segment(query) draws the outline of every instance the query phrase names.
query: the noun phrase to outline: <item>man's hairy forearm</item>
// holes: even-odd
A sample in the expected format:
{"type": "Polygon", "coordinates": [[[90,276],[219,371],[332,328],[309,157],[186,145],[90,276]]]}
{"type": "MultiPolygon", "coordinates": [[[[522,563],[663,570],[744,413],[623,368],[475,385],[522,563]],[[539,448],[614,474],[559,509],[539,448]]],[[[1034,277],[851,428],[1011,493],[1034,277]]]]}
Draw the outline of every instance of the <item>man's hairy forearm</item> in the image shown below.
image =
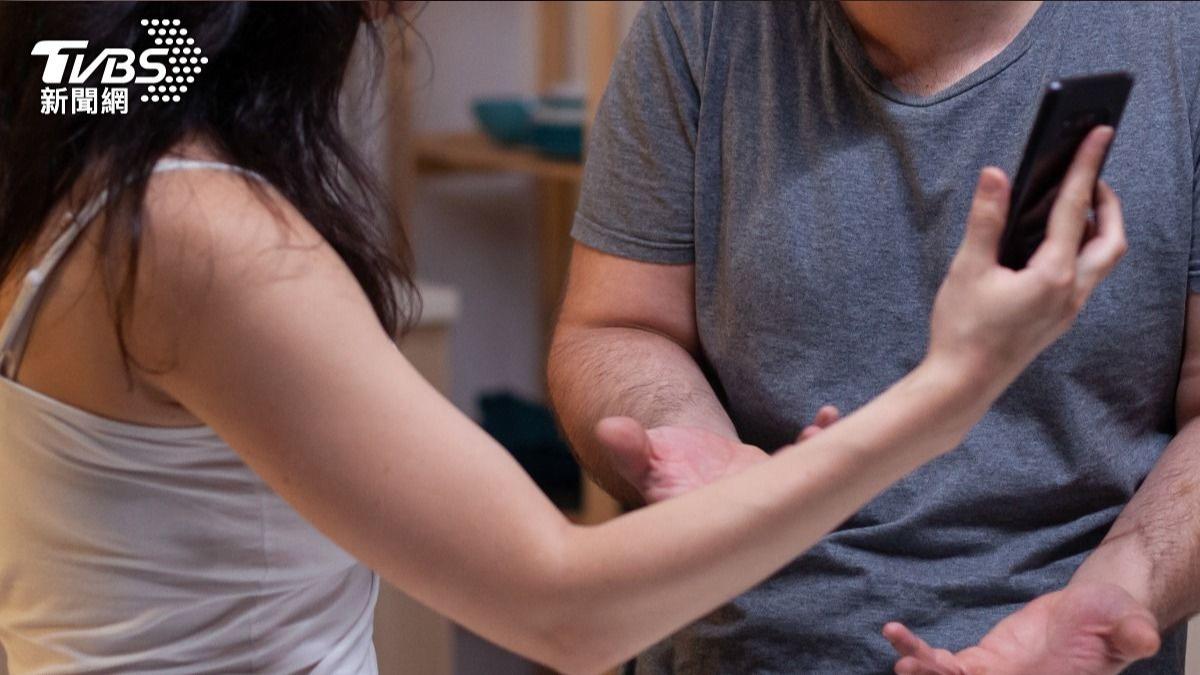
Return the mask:
{"type": "Polygon", "coordinates": [[[1117,520],[1101,545],[1081,566],[1073,580],[1105,581],[1122,586],[1155,614],[1161,627],[1165,629],[1200,611],[1200,420],[1194,420],[1182,428],[1167,448],[1139,490],[1117,520]]]}
{"type": "Polygon", "coordinates": [[[607,451],[596,442],[594,431],[597,422],[605,417],[624,416],[636,419],[648,428],[673,425],[701,428],[736,439],[736,431],[693,356],[671,339],[649,330],[630,327],[590,327],[559,326],[551,347],[548,368],[549,392],[564,429],[581,464],[600,486],[624,504],[630,505],[642,503],[641,495],[613,470],[607,451]]]}

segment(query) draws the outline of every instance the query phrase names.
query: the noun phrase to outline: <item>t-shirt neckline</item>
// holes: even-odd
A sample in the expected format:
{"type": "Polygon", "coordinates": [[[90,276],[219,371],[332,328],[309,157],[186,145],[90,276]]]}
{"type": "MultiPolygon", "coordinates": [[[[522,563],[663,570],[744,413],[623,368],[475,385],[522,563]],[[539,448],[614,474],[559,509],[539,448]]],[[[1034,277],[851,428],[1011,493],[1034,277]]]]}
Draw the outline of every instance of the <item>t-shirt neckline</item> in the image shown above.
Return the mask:
{"type": "Polygon", "coordinates": [[[1057,3],[1049,0],[1042,3],[1014,39],[998,54],[973,71],[949,86],[931,95],[920,95],[902,91],[878,71],[870,61],[837,0],[817,0],[817,4],[841,58],[867,86],[885,98],[899,104],[916,107],[927,107],[953,98],[985,82],[1000,73],[1019,59],[1032,47],[1043,26],[1057,8],[1057,3]]]}

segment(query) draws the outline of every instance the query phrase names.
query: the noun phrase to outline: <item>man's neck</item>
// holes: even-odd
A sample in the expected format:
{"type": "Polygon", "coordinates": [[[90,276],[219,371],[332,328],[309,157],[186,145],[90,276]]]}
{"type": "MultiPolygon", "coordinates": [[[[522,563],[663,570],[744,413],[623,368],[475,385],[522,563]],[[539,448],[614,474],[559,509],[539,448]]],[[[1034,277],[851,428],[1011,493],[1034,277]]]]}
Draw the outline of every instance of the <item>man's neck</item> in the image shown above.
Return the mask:
{"type": "Polygon", "coordinates": [[[842,0],[841,4],[871,63],[901,91],[923,95],[930,95],[951,85],[972,72],[997,55],[1018,35],[1040,6],[1040,0],[1024,1],[904,1],[842,0]]]}

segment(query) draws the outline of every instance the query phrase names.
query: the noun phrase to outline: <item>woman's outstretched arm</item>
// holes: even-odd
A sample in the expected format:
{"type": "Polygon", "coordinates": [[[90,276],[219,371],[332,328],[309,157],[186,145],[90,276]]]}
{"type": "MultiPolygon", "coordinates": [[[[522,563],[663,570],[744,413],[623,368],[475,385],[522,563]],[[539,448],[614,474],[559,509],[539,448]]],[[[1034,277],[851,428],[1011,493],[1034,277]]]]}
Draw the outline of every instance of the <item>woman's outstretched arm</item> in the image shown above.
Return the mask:
{"type": "MultiPolygon", "coordinates": [[[[929,355],[920,366],[870,403],[811,440],[713,485],[595,527],[577,527],[566,521],[503,449],[423,381],[395,348],[348,269],[300,215],[278,198],[268,207],[238,177],[212,172],[166,174],[153,179],[130,338],[138,362],[168,366],[139,374],[214,428],[267,483],[330,538],[414,597],[491,640],[566,672],[590,672],[617,663],[760,581],[795,557],[889,484],[954,446],[1025,364],[1066,329],[1088,294],[1125,249],[1119,209],[1111,192],[1101,188],[1099,233],[1080,250],[1095,177],[1111,132],[1097,131],[1086,141],[1055,209],[1046,243],[1026,270],[1018,273],[996,266],[996,249],[1008,196],[1004,174],[991,168],[982,174],[964,241],[935,304],[929,355]]],[[[612,419],[607,433],[637,433],[612,419]]]]}

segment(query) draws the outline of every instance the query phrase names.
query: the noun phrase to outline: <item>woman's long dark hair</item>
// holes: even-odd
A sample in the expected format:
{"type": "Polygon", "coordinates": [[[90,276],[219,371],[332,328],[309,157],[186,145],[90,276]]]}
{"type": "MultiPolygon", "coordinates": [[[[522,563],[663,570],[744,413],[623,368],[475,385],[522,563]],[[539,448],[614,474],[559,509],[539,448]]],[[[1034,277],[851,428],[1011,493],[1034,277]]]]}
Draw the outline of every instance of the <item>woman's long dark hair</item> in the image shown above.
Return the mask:
{"type": "MultiPolygon", "coordinates": [[[[259,173],[299,210],[342,258],[368,296],[383,327],[392,334],[409,320],[414,299],[404,241],[390,241],[383,222],[390,212],[364,166],[343,135],[339,113],[340,91],[368,5],[357,2],[278,2],[15,3],[0,3],[0,279],[7,278],[20,258],[39,237],[52,210],[94,169],[102,177],[79,202],[108,191],[102,238],[114,318],[127,364],[131,360],[124,339],[136,277],[142,230],[142,206],[153,164],[181,140],[197,136],[211,142],[228,161],[259,173]],[[154,20],[179,21],[207,60],[175,103],[143,101],[148,85],[128,84],[128,113],[122,114],[42,114],[42,88],[61,86],[41,81],[47,57],[30,55],[40,40],[89,40],[86,56],[88,64],[105,48],[127,48],[137,54],[156,45],[147,28],[154,20]]],[[[100,67],[85,86],[96,87],[100,67]]]]}

